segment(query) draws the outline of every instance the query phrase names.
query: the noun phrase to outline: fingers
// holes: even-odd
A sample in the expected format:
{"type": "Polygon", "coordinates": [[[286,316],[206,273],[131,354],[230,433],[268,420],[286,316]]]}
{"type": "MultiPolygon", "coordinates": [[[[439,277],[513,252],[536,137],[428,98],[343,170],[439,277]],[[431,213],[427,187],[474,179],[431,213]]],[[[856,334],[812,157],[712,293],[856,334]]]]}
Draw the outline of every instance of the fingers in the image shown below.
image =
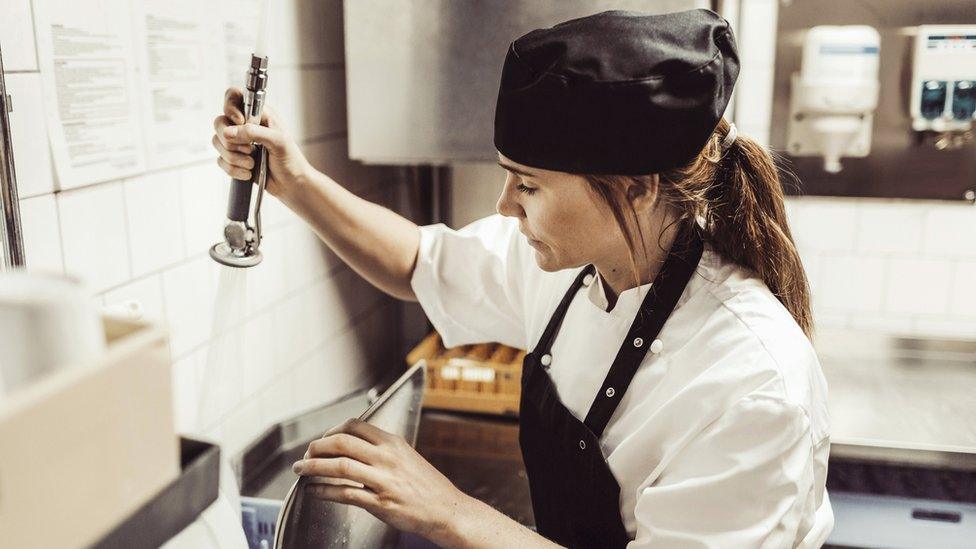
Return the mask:
{"type": "Polygon", "coordinates": [[[243,113],[243,93],[240,88],[232,87],[226,90],[224,104],[224,115],[235,124],[243,124],[245,121],[243,113]]]}
{"type": "Polygon", "coordinates": [[[222,170],[233,178],[246,181],[251,179],[254,166],[254,160],[249,154],[254,148],[249,145],[225,145],[220,139],[218,134],[212,137],[212,144],[219,154],[217,161],[222,170]]]}
{"type": "Polygon", "coordinates": [[[223,115],[214,119],[214,129],[217,136],[224,148],[231,151],[250,153],[252,148],[251,143],[260,143],[266,146],[272,153],[281,153],[284,147],[283,133],[277,121],[277,117],[274,112],[269,106],[265,106],[262,112],[260,125],[254,124],[247,124],[243,110],[243,92],[240,88],[230,87],[225,92],[223,115]]]}
{"type": "Polygon", "coordinates": [[[227,173],[236,179],[251,180],[254,162],[250,155],[253,151],[252,143],[262,143],[273,153],[280,153],[283,149],[284,141],[281,133],[273,123],[273,115],[262,115],[262,121],[269,124],[270,128],[245,123],[243,111],[243,92],[240,88],[232,87],[225,91],[223,115],[216,117],[213,123],[215,134],[212,140],[212,144],[219,154],[218,165],[227,173]]]}
{"type": "Polygon", "coordinates": [[[309,487],[315,496],[331,501],[354,505],[362,508],[368,511],[374,510],[380,507],[379,499],[377,494],[367,488],[339,485],[318,484],[309,487]]]}
{"type": "MultiPolygon", "coordinates": [[[[236,87],[226,89],[224,101],[224,115],[233,125],[240,125],[246,123],[243,111],[243,90],[236,87]]],[[[280,129],[275,111],[268,105],[264,105],[262,110],[261,125],[276,129],[280,129]]]]}
{"type": "Polygon", "coordinates": [[[222,138],[222,142],[232,145],[246,145],[252,143],[258,143],[264,145],[268,150],[274,154],[280,154],[284,153],[285,143],[282,133],[278,130],[254,124],[245,124],[243,125],[227,125],[222,128],[219,134],[222,138]]]}
{"type": "Polygon", "coordinates": [[[395,436],[364,421],[355,418],[351,418],[342,424],[328,431],[325,436],[337,433],[347,433],[352,434],[373,444],[389,443],[396,439],[395,436]]]}
{"type": "MultiPolygon", "coordinates": [[[[230,165],[248,170],[253,170],[255,163],[254,158],[248,154],[226,149],[215,134],[212,139],[212,144],[222,158],[227,161],[230,165]]],[[[235,145],[233,149],[239,149],[235,145]]]]}
{"type": "Polygon", "coordinates": [[[278,117],[276,112],[269,105],[265,105],[262,112],[262,125],[266,126],[270,128],[275,129],[280,131],[282,129],[278,123],[278,117]]]}
{"type": "Polygon", "coordinates": [[[235,179],[243,181],[248,181],[252,179],[252,171],[232,166],[222,157],[218,157],[217,163],[223,171],[235,179]]]}
{"type": "Polygon", "coordinates": [[[297,461],[293,465],[293,471],[297,474],[308,476],[327,477],[354,481],[368,487],[376,487],[381,485],[381,477],[378,470],[352,458],[346,457],[337,457],[333,458],[315,458],[297,461]]]}
{"type": "Polygon", "coordinates": [[[363,439],[353,435],[344,433],[336,433],[311,442],[305,455],[305,459],[312,458],[346,456],[367,464],[375,464],[382,460],[382,455],[375,446],[363,439]]]}
{"type": "Polygon", "coordinates": [[[232,123],[228,117],[224,115],[215,118],[213,124],[215,132],[215,136],[224,149],[249,154],[253,151],[253,147],[250,143],[240,144],[230,143],[223,137],[224,129],[232,125],[232,123]]]}

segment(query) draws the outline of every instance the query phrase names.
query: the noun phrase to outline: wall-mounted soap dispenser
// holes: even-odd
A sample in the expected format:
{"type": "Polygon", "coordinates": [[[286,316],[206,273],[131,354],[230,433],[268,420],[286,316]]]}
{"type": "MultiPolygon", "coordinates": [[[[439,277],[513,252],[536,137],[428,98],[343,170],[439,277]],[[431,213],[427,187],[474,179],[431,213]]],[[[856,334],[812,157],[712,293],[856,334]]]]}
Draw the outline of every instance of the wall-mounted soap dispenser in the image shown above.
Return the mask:
{"type": "MultiPolygon", "coordinates": [[[[778,2],[771,113],[769,121],[769,146],[783,155],[781,176],[796,183],[784,187],[789,193],[802,195],[962,201],[976,201],[976,139],[953,148],[968,135],[976,134],[976,126],[967,131],[916,130],[934,125],[934,119],[957,120],[972,113],[974,98],[971,83],[976,77],[972,64],[976,50],[976,0],[940,0],[933,2],[914,0],[821,0],[778,2]],[[870,136],[857,132],[841,155],[842,171],[833,173],[824,170],[823,153],[816,148],[810,120],[822,111],[800,109],[806,99],[796,94],[819,91],[812,83],[819,77],[835,82],[835,73],[842,73],[852,80],[847,99],[853,100],[870,95],[871,85],[859,86],[853,82],[877,79],[877,102],[873,110],[865,110],[860,131],[872,130],[870,136]],[[857,41],[858,26],[867,25],[876,32],[864,29],[864,40],[857,41]],[[923,116],[921,94],[927,94],[923,116]],[[929,34],[944,37],[929,40],[929,34]],[[821,63],[811,65],[812,57],[821,63]]],[[[748,82],[758,85],[753,75],[748,82]]]]}
{"type": "Polygon", "coordinates": [[[830,173],[841,172],[840,157],[865,157],[870,153],[873,115],[878,103],[878,83],[880,36],[875,28],[864,25],[832,26],[824,25],[811,28],[804,34],[801,70],[791,76],[790,114],[787,132],[790,153],[796,156],[823,156],[823,170],[830,173]]]}
{"type": "Polygon", "coordinates": [[[976,25],[923,25],[918,27],[915,39],[910,110],[913,130],[923,132],[930,131],[939,133],[934,145],[939,149],[957,148],[973,139],[972,132],[976,110],[976,25]]]}

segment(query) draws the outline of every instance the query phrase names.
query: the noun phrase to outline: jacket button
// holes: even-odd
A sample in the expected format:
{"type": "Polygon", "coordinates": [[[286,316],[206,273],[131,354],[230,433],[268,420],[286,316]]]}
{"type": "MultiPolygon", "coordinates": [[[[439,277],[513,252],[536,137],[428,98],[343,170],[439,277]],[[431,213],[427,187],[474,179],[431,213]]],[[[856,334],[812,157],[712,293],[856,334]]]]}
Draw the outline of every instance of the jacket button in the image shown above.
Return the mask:
{"type": "Polygon", "coordinates": [[[583,450],[585,450],[586,446],[585,441],[581,439],[579,442],[579,447],[583,450]]]}
{"type": "Polygon", "coordinates": [[[591,285],[594,279],[593,275],[589,274],[588,274],[584,276],[583,281],[582,281],[584,286],[588,286],[587,287],[591,285]]]}
{"type": "Polygon", "coordinates": [[[540,359],[541,364],[544,366],[548,366],[552,363],[552,359],[551,355],[547,354],[544,354],[540,359]]]}
{"type": "Polygon", "coordinates": [[[635,348],[639,348],[643,345],[644,341],[641,337],[638,337],[633,340],[633,344],[635,348]]]}
{"type": "Polygon", "coordinates": [[[654,354],[657,354],[661,352],[663,348],[663,341],[659,339],[655,339],[652,343],[649,350],[654,354]]]}
{"type": "Polygon", "coordinates": [[[609,387],[608,389],[607,387],[606,393],[605,393],[607,397],[613,397],[615,393],[615,391],[613,387],[609,387]]]}

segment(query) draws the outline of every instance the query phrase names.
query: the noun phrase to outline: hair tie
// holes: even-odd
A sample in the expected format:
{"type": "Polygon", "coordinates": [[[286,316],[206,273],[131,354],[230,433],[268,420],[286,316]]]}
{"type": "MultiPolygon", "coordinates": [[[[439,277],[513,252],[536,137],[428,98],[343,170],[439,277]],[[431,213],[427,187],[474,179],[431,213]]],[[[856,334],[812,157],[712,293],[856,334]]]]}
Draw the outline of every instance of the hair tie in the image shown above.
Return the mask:
{"type": "Polygon", "coordinates": [[[737,137],[737,129],[734,123],[730,122],[728,131],[721,143],[721,148],[725,150],[729,149],[735,141],[737,137]]]}

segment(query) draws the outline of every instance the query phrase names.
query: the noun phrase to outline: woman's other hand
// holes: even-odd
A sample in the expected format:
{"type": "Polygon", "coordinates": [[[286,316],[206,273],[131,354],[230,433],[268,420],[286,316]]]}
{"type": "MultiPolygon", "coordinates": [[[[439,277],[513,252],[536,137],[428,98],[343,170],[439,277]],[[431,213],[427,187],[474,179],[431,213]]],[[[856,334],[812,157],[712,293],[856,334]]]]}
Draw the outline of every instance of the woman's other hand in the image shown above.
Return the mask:
{"type": "Polygon", "coordinates": [[[396,436],[357,419],[351,419],[311,443],[303,459],[294,464],[293,469],[297,474],[335,479],[343,484],[320,484],[315,487],[317,495],[329,500],[361,507],[398,530],[415,533],[435,542],[447,538],[462,520],[463,513],[469,513],[472,499],[459,490],[400,436],[396,436]]]}
{"type": "Polygon", "coordinates": [[[212,139],[212,144],[219,154],[217,163],[227,174],[236,179],[250,180],[255,161],[250,155],[253,149],[251,143],[255,142],[264,145],[268,152],[268,173],[266,189],[273,195],[284,201],[306,181],[313,169],[308,162],[297,145],[280,127],[272,110],[265,105],[262,114],[261,125],[245,123],[242,107],[243,96],[241,89],[232,87],[225,92],[224,113],[214,120],[215,133],[212,139]]]}

